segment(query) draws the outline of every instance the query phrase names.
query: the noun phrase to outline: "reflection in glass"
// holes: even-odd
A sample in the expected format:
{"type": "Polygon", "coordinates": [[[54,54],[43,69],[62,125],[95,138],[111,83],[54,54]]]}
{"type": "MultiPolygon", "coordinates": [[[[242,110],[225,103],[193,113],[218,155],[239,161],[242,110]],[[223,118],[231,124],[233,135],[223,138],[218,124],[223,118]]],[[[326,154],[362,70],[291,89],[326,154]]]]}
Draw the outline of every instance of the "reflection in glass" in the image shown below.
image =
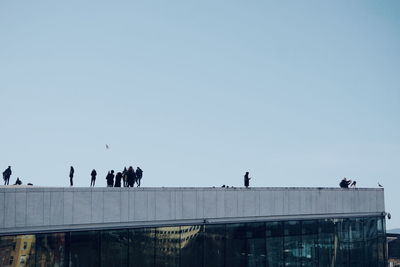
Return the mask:
{"type": "Polygon", "coordinates": [[[245,266],[247,256],[246,249],[246,229],[245,224],[228,224],[226,227],[226,240],[227,238],[226,247],[226,266],[235,267],[240,267],[245,266]]]}
{"type": "Polygon", "coordinates": [[[151,228],[144,228],[37,234],[33,235],[0,236],[0,266],[37,267],[52,266],[58,267],[77,266],[105,266],[156,267],[160,266],[219,267],[276,267],[291,266],[314,267],[384,267],[387,260],[384,219],[379,217],[366,217],[362,218],[331,219],[242,223],[241,224],[191,225],[151,228]]]}
{"type": "Polygon", "coordinates": [[[7,265],[14,266],[34,266],[35,262],[35,235],[20,235],[18,236],[2,237],[0,244],[1,258],[1,262],[3,262],[7,265]]]}
{"type": "Polygon", "coordinates": [[[26,267],[35,266],[35,247],[36,239],[35,235],[19,235],[17,236],[8,236],[0,237],[0,260],[1,266],[10,266],[26,267]]]}
{"type": "Polygon", "coordinates": [[[101,266],[114,267],[127,266],[128,262],[128,230],[107,230],[101,232],[101,266]]]}
{"type": "Polygon", "coordinates": [[[340,266],[347,267],[349,263],[349,220],[347,219],[335,219],[336,228],[337,232],[337,243],[335,243],[335,249],[337,249],[336,265],[334,266],[340,266]]]}
{"type": "Polygon", "coordinates": [[[100,243],[100,231],[88,231],[84,232],[71,232],[70,256],[69,258],[70,262],[70,266],[75,267],[75,266],[84,267],[95,267],[100,266],[100,251],[99,247],[100,243]]]}
{"type": "Polygon", "coordinates": [[[385,264],[386,260],[386,250],[387,252],[386,245],[386,238],[384,237],[379,237],[378,240],[378,267],[383,267],[387,264],[385,264]]]}
{"type": "Polygon", "coordinates": [[[204,230],[203,226],[199,225],[195,225],[191,226],[181,226],[181,242],[180,246],[181,250],[181,259],[180,266],[203,267],[204,249],[204,236],[203,232],[204,230]]]}
{"type": "Polygon", "coordinates": [[[283,232],[283,222],[266,222],[266,240],[267,262],[267,266],[274,266],[279,267],[284,266],[283,261],[283,249],[284,245],[283,238],[284,233],[283,232]]]}
{"type": "Polygon", "coordinates": [[[365,248],[364,241],[363,220],[359,218],[353,218],[349,220],[349,265],[353,267],[363,267],[365,266],[364,259],[364,246],[365,248]]]}
{"type": "Polygon", "coordinates": [[[284,261],[286,266],[301,266],[301,254],[302,250],[301,239],[301,221],[288,221],[284,223],[284,261]]]}
{"type": "Polygon", "coordinates": [[[225,235],[226,225],[205,225],[205,230],[204,234],[205,236],[204,255],[204,260],[205,266],[210,267],[223,267],[225,259],[225,235]]]}
{"type": "Polygon", "coordinates": [[[335,266],[336,261],[337,243],[338,243],[337,236],[335,233],[335,223],[333,219],[324,219],[318,221],[318,255],[319,267],[326,267],[335,266]]]}
{"type": "Polygon", "coordinates": [[[56,267],[64,266],[67,262],[66,247],[66,239],[67,233],[55,233],[53,234],[38,234],[36,240],[37,251],[36,254],[36,266],[39,267],[53,266],[56,267]]]}
{"type": "Polygon", "coordinates": [[[140,228],[138,229],[129,229],[129,267],[155,267],[155,228],[140,228]]]}
{"type": "Polygon", "coordinates": [[[301,255],[301,266],[305,266],[312,267],[318,266],[318,256],[317,252],[318,242],[318,220],[310,220],[301,222],[302,232],[301,255]]]}
{"type": "Polygon", "coordinates": [[[155,252],[156,266],[167,266],[165,267],[179,266],[180,252],[180,226],[176,227],[162,227],[156,228],[156,237],[155,252]]]}
{"type": "Polygon", "coordinates": [[[246,225],[247,255],[247,267],[252,267],[265,266],[266,260],[265,228],[265,223],[248,223],[246,225]]]}
{"type": "Polygon", "coordinates": [[[365,218],[364,219],[364,235],[366,244],[365,249],[365,266],[370,267],[374,267],[378,265],[378,244],[377,235],[378,237],[377,226],[378,226],[377,219],[376,217],[369,217],[365,218]]]}

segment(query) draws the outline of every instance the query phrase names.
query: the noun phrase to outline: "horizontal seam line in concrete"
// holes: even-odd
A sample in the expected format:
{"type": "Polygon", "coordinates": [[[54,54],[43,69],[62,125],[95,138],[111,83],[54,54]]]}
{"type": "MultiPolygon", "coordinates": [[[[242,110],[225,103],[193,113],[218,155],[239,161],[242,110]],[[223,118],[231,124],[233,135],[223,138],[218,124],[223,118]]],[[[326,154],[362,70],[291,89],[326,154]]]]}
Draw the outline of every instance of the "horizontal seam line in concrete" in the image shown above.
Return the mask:
{"type": "Polygon", "coordinates": [[[37,233],[42,233],[78,231],[99,230],[114,229],[137,228],[144,228],[168,226],[205,224],[224,224],[235,223],[279,221],[300,220],[327,219],[353,218],[360,217],[369,217],[384,216],[384,212],[373,212],[371,213],[352,213],[322,214],[301,215],[271,216],[261,216],[230,218],[209,218],[178,220],[144,221],[120,223],[117,222],[113,223],[85,224],[75,225],[51,226],[41,227],[25,227],[5,228],[0,231],[0,236],[20,234],[37,233]]]}

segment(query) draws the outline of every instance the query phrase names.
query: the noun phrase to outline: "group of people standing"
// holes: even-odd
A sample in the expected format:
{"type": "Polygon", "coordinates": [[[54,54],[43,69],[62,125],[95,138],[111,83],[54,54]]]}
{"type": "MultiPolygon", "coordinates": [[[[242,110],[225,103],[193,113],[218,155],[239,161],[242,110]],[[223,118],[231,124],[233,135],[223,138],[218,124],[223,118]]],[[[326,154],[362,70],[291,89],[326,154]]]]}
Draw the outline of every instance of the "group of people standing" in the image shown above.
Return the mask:
{"type": "MultiPolygon", "coordinates": [[[[134,187],[136,182],[137,187],[140,187],[142,176],[143,178],[143,170],[139,167],[136,168],[136,172],[132,166],[130,166],[127,170],[126,166],[122,172],[117,172],[115,176],[114,170],[109,171],[106,176],[107,187],[134,187]]],[[[90,187],[95,186],[97,176],[97,172],[94,168],[91,173],[91,180],[90,187]]],[[[71,165],[69,174],[70,182],[70,186],[73,186],[73,179],[75,170],[71,165]]]]}
{"type": "MultiPolygon", "coordinates": [[[[126,166],[123,171],[118,173],[114,176],[114,170],[112,170],[108,173],[106,177],[107,183],[107,187],[121,187],[121,185],[124,187],[134,187],[134,186],[136,182],[137,187],[140,187],[142,176],[143,178],[143,172],[141,168],[139,167],[136,168],[136,172],[132,166],[130,166],[127,170],[126,166]],[[114,183],[114,179],[115,177],[115,181],[114,183]]],[[[92,179],[93,181],[93,177],[92,175],[92,179]]],[[[93,169],[92,174],[94,170],[93,169]]]]}

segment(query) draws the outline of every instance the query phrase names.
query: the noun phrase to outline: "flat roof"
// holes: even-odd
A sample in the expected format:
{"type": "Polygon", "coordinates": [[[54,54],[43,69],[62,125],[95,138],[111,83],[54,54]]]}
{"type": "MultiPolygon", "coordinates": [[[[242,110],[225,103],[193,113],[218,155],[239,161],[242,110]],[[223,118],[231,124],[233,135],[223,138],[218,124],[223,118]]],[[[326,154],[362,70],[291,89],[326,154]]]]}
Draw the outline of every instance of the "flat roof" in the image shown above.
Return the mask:
{"type": "Polygon", "coordinates": [[[1,186],[0,191],[0,234],[35,232],[58,231],[161,225],[236,222],[264,220],[278,220],[364,216],[375,216],[385,212],[384,201],[384,190],[380,188],[353,188],[349,189],[312,187],[254,187],[250,188],[236,187],[223,188],[219,187],[151,187],[132,188],[84,187],[48,187],[26,186],[1,186]]]}

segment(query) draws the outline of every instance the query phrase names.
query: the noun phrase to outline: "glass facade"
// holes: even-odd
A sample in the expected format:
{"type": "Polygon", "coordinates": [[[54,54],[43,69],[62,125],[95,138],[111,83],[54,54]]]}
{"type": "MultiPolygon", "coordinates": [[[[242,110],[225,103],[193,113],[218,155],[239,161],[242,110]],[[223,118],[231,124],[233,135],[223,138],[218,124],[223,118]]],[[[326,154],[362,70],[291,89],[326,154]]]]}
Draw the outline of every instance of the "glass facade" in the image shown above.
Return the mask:
{"type": "Polygon", "coordinates": [[[377,267],[386,266],[387,257],[386,253],[385,222],[383,217],[365,217],[363,218],[352,218],[256,222],[250,223],[189,225],[89,231],[6,236],[0,236],[0,266],[36,267],[52,266],[61,267],[72,266],[92,267],[102,266],[111,267],[115,266],[148,267],[162,266],[169,267],[258,267],[262,266],[269,267],[291,266],[312,267],[318,266],[323,267],[362,267],[366,266],[377,267]]]}

